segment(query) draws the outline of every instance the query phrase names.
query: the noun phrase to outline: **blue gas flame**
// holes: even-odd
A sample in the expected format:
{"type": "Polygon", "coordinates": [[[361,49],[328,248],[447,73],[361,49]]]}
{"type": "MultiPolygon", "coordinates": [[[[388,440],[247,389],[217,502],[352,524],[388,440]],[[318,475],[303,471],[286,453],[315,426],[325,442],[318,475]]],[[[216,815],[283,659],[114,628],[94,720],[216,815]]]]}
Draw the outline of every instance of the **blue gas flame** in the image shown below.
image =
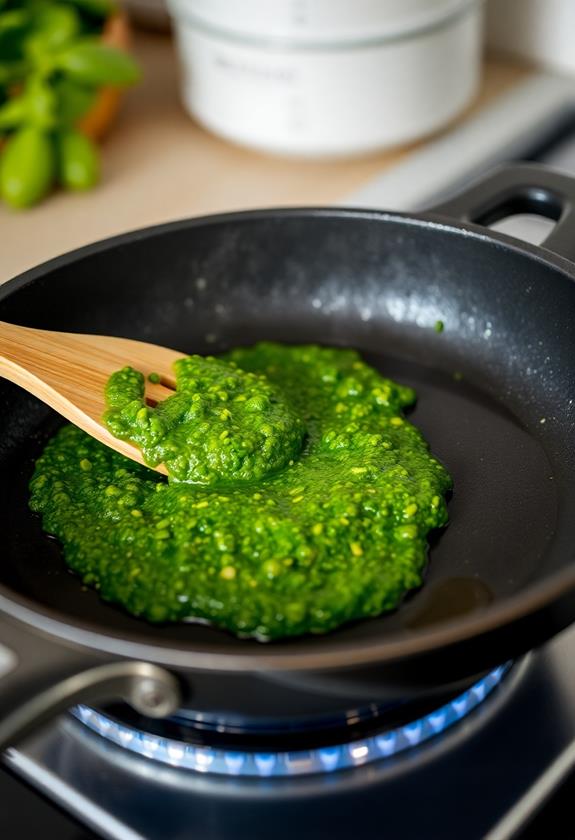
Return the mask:
{"type": "Polygon", "coordinates": [[[466,691],[443,706],[418,719],[382,733],[345,744],[297,751],[261,752],[245,751],[197,746],[145,732],[115,721],[90,707],[78,705],[72,713],[90,729],[114,744],[139,755],[172,766],[197,772],[231,776],[256,777],[289,777],[332,772],[388,758],[420,745],[450,728],[483,702],[499,684],[510,667],[510,663],[496,668],[466,691]]]}

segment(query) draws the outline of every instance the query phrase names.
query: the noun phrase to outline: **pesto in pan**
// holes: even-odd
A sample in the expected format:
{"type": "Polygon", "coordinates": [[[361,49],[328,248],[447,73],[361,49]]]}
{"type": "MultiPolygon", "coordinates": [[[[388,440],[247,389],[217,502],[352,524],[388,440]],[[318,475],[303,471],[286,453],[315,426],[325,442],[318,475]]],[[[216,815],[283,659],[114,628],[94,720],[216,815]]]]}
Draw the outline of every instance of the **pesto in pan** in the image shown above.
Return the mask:
{"type": "Polygon", "coordinates": [[[169,480],[107,448],[72,425],[63,426],[38,459],[31,485],[31,508],[42,513],[44,529],[61,540],[68,565],[105,598],[152,622],[203,620],[240,635],[266,640],[308,633],[324,633],[353,619],[375,616],[398,605],[406,591],[421,585],[429,531],[447,523],[445,495],[452,483],[447,471],[430,453],[422,434],[404,418],[403,410],[415,401],[414,391],[382,377],[352,350],[262,343],[250,348],[237,349],[219,358],[193,356],[176,363],[176,394],[152,410],[143,403],[144,377],[127,367],[108,382],[106,422],[114,434],[140,445],[148,464],[164,463],[171,475],[169,480]]]}

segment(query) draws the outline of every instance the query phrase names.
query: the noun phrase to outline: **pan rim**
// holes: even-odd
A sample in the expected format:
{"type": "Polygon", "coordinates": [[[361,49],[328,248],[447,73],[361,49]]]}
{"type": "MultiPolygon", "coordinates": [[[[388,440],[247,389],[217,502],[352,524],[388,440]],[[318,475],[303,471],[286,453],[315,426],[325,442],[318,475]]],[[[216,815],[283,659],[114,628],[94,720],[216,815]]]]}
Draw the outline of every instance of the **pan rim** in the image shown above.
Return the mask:
{"type": "Polygon", "coordinates": [[[547,249],[542,245],[537,246],[484,226],[442,215],[433,211],[415,214],[357,207],[337,207],[326,205],[273,207],[215,213],[192,217],[185,217],[167,222],[133,229],[123,233],[97,240],[51,258],[22,272],[14,277],[0,283],[0,303],[9,295],[55,269],[68,265],[93,254],[101,253],[121,245],[179,230],[209,225],[263,219],[267,220],[293,217],[332,217],[380,220],[384,222],[399,222],[409,226],[429,228],[449,232],[480,241],[499,245],[560,271],[575,283],[575,263],[547,249]]]}
{"type": "MultiPolygon", "coordinates": [[[[411,631],[409,636],[372,641],[331,641],[327,633],[322,650],[305,650],[307,636],[284,641],[281,649],[255,643],[253,649],[239,651],[231,646],[226,650],[225,642],[187,647],[180,641],[149,641],[129,633],[119,635],[102,630],[99,625],[62,618],[63,613],[40,605],[0,584],[0,612],[54,638],[93,650],[184,668],[211,671],[248,672],[262,669],[280,671],[302,671],[374,664],[389,664],[463,642],[511,624],[549,605],[560,596],[575,588],[575,565],[556,571],[545,581],[533,584],[474,615],[444,622],[433,629],[411,631]]],[[[178,220],[138,229],[100,240],[51,259],[5,282],[0,288],[0,302],[14,292],[40,279],[54,270],[118,246],[192,227],[295,217],[356,218],[398,223],[461,235],[515,252],[560,272],[571,282],[575,282],[575,266],[566,259],[545,249],[471,223],[456,220],[433,213],[411,214],[369,209],[325,206],[276,208],[229,212],[178,220]]],[[[148,625],[152,637],[154,625],[148,625]]]]}
{"type": "MultiPolygon", "coordinates": [[[[184,670],[237,673],[256,672],[328,671],[344,667],[354,667],[377,664],[389,665],[475,639],[514,623],[544,608],[557,598],[575,589],[575,567],[557,572],[544,584],[532,585],[520,593],[509,596],[501,603],[488,606],[482,611],[470,616],[443,622],[434,629],[413,630],[405,637],[395,634],[384,641],[332,642],[329,633],[321,637],[326,642],[322,650],[306,650],[307,636],[282,641],[284,648],[272,650],[273,643],[264,644],[254,641],[251,650],[239,651],[231,646],[226,650],[225,643],[184,646],[181,641],[148,641],[130,634],[109,634],[97,626],[73,620],[62,621],[58,611],[36,605],[34,601],[8,592],[6,587],[0,585],[0,613],[18,621],[45,636],[94,652],[147,661],[184,670]]],[[[149,624],[151,636],[154,626],[149,624]]]]}

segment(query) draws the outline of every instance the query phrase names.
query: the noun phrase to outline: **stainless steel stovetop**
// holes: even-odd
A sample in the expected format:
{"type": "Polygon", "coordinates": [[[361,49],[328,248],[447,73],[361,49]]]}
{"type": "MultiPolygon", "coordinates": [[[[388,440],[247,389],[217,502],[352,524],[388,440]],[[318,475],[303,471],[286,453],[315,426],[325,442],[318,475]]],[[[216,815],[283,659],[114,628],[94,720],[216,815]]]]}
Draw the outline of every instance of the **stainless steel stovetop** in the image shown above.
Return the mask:
{"type": "MultiPolygon", "coordinates": [[[[384,733],[320,753],[259,754],[232,758],[140,735],[84,712],[81,718],[65,715],[42,733],[3,755],[6,766],[102,837],[112,840],[253,840],[260,837],[289,838],[389,837],[405,839],[427,837],[503,840],[520,835],[533,815],[551,797],[575,766],[575,629],[568,630],[506,671],[501,669],[444,708],[438,709],[392,733],[384,733]]],[[[432,204],[496,163],[508,160],[540,160],[575,173],[575,83],[549,76],[536,76],[473,120],[437,140],[345,201],[348,205],[417,210],[432,204]]],[[[542,242],[551,221],[517,216],[496,226],[531,242],[542,242]]]]}
{"type": "MultiPolygon", "coordinates": [[[[264,773],[257,777],[212,774],[207,760],[202,771],[175,767],[155,760],[153,745],[144,745],[140,756],[94,733],[73,716],[65,716],[39,736],[5,754],[8,766],[104,837],[116,840],[178,840],[195,837],[204,840],[252,840],[259,837],[298,838],[346,837],[419,839],[425,836],[497,840],[514,836],[575,766],[575,629],[571,629],[513,666],[486,698],[445,732],[418,745],[414,727],[412,748],[369,764],[360,747],[353,769],[326,768],[326,772],[310,776],[274,777],[264,773]]],[[[264,768],[270,765],[272,754],[259,754],[264,768]]]]}

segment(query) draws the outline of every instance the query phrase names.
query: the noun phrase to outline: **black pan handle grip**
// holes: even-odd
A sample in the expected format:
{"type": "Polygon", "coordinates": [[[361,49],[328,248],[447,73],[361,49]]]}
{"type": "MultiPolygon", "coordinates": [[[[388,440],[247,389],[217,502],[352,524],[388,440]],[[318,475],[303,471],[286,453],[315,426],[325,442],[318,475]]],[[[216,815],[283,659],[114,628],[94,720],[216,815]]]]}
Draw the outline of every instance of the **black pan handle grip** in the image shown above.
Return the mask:
{"type": "Polygon", "coordinates": [[[177,679],[166,670],[154,664],[106,655],[82,646],[73,645],[45,634],[10,616],[0,615],[0,751],[15,744],[54,717],[77,703],[93,703],[123,699],[145,716],[163,717],[172,713],[180,704],[180,689],[177,679]]]}
{"type": "Polygon", "coordinates": [[[536,164],[525,163],[518,165],[504,165],[493,170],[473,183],[465,190],[443,203],[429,208],[428,212],[482,225],[490,225],[508,216],[521,213],[531,213],[555,220],[556,225],[541,246],[549,251],[575,262],[575,179],[558,171],[536,164]]]}

